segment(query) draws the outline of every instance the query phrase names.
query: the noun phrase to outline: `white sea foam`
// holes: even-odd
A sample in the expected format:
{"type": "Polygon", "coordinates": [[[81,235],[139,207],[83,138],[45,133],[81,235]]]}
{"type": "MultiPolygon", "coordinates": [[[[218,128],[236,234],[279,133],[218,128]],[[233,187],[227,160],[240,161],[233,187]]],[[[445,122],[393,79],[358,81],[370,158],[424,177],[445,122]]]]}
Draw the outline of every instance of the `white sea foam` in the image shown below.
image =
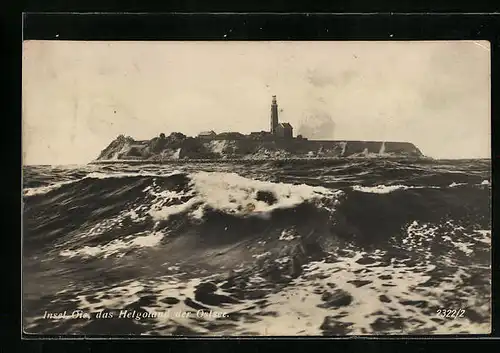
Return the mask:
{"type": "Polygon", "coordinates": [[[449,185],[450,188],[464,185],[467,185],[467,183],[458,183],[454,182],[449,185]]]}
{"type": "Polygon", "coordinates": [[[476,237],[478,236],[473,237],[478,241],[487,244],[491,244],[491,230],[476,230],[475,232],[481,235],[481,237],[476,237]]]}
{"type": "Polygon", "coordinates": [[[121,257],[124,250],[129,250],[133,248],[149,247],[153,247],[159,244],[164,235],[163,233],[157,232],[146,235],[136,235],[128,237],[122,240],[120,239],[116,239],[104,245],[92,246],[85,246],[81,248],[72,250],[63,250],[58,254],[65,257],[100,257],[105,258],[115,255],[113,256],[121,257]]]}
{"type": "MultiPolygon", "coordinates": [[[[466,231],[464,228],[455,224],[451,221],[447,221],[442,226],[453,229],[457,234],[448,232],[446,233],[448,234],[440,236],[444,243],[450,245],[454,249],[462,252],[466,255],[470,255],[474,252],[478,242],[486,244],[490,244],[491,240],[491,231],[487,230],[466,231]]],[[[429,248],[434,238],[440,231],[440,226],[435,224],[420,223],[416,221],[414,221],[408,225],[405,236],[401,239],[402,247],[408,250],[415,251],[422,251],[427,253],[428,257],[430,256],[430,250],[429,248]]]]}
{"type": "Polygon", "coordinates": [[[272,255],[270,254],[272,253],[268,251],[260,254],[256,254],[252,255],[252,257],[258,259],[272,255]]]}
{"type": "Polygon", "coordinates": [[[408,225],[405,236],[401,240],[404,248],[408,250],[417,250],[419,249],[428,252],[430,243],[432,241],[436,234],[438,227],[434,225],[422,224],[416,221],[414,221],[408,225]]]}
{"type": "Polygon", "coordinates": [[[292,231],[288,230],[283,230],[281,234],[280,235],[279,240],[288,241],[290,241],[296,238],[297,237],[292,231]]]}
{"type": "Polygon", "coordinates": [[[326,197],[335,197],[340,195],[342,191],[335,191],[322,187],[316,187],[305,185],[298,185],[260,181],[246,178],[234,173],[210,172],[199,172],[191,175],[190,191],[173,194],[167,191],[151,191],[157,199],[149,213],[155,220],[166,219],[173,215],[191,210],[190,215],[195,218],[203,218],[205,208],[218,210],[228,214],[260,216],[264,216],[273,210],[291,208],[307,201],[320,200],[326,197]],[[276,199],[276,203],[270,204],[257,199],[257,193],[260,191],[272,193],[276,199]],[[184,196],[192,197],[187,201],[179,205],[161,206],[166,201],[184,196]]]}
{"type": "Polygon", "coordinates": [[[388,185],[390,186],[383,185],[379,185],[368,187],[370,186],[361,186],[355,185],[354,187],[353,185],[353,190],[366,193],[370,193],[385,194],[393,192],[397,190],[405,190],[411,188],[411,187],[403,185],[388,185]]]}
{"type": "Polygon", "coordinates": [[[384,194],[391,193],[395,191],[401,190],[416,189],[429,189],[427,188],[435,189],[439,189],[439,186],[422,186],[400,185],[385,185],[382,184],[374,186],[364,186],[356,185],[351,188],[355,191],[367,193],[384,194]]]}

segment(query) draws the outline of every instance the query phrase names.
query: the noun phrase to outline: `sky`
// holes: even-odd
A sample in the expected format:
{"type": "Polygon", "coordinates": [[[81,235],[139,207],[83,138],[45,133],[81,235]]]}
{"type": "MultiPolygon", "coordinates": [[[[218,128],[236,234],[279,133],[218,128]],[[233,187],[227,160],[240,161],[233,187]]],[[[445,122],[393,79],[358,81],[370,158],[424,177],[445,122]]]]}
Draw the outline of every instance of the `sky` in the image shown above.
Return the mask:
{"type": "Polygon", "coordinates": [[[249,132],[269,129],[271,95],[277,95],[281,122],[290,122],[294,128],[294,135],[301,133],[312,139],[406,141],[414,143],[424,154],[434,158],[490,158],[490,45],[488,41],[382,42],[340,41],[334,42],[120,42],[24,41],[23,46],[23,164],[83,164],[91,161],[120,133],[141,140],[177,131],[193,136],[204,130],[249,132]]]}

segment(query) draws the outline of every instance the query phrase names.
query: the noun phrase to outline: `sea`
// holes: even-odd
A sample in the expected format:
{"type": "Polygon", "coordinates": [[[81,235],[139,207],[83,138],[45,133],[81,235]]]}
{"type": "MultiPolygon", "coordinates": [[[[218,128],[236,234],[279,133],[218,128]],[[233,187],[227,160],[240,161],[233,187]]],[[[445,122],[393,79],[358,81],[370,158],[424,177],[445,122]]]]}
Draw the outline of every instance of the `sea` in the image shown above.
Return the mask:
{"type": "Polygon", "coordinates": [[[57,166],[24,166],[23,171],[23,310],[23,331],[28,334],[63,335],[241,336],[309,336],[486,334],[491,330],[491,160],[428,160],[340,159],[332,160],[211,162],[199,163],[133,164],[122,163],[57,166]]]}

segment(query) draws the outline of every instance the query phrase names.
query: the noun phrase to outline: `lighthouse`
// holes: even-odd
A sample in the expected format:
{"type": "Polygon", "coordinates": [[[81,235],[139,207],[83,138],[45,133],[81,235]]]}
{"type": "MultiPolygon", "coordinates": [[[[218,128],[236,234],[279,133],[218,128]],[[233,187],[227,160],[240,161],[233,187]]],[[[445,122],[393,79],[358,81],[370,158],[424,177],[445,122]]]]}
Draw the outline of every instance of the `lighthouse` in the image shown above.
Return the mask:
{"type": "Polygon", "coordinates": [[[271,108],[270,125],[270,131],[272,135],[276,135],[279,123],[278,114],[278,107],[276,97],[276,95],[273,95],[272,98],[271,108]]]}

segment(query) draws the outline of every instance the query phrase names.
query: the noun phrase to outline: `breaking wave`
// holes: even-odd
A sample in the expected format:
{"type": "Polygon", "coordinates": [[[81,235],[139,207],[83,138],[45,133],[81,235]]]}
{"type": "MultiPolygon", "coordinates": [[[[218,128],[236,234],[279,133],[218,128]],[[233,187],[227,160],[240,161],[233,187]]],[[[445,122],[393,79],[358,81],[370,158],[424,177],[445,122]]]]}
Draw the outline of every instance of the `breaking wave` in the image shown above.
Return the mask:
{"type": "MultiPolygon", "coordinates": [[[[28,243],[42,239],[52,239],[63,248],[68,244],[87,244],[92,237],[97,244],[94,248],[86,245],[76,253],[88,255],[106,253],[105,248],[112,252],[118,249],[149,244],[156,244],[163,234],[171,233],[179,221],[179,217],[183,217],[184,226],[206,224],[207,226],[222,218],[245,224],[253,221],[245,219],[259,218],[258,223],[271,219],[275,213],[297,212],[303,208],[331,213],[343,192],[322,187],[276,183],[248,179],[233,173],[214,173],[202,172],[187,174],[176,171],[162,175],[147,173],[126,173],[112,174],[92,173],[82,179],[59,182],[52,185],[29,189],[25,192],[26,200],[27,227],[39,235],[29,235],[26,239],[28,243]],[[52,208],[43,208],[48,203],[55,204],[52,208]],[[150,236],[147,232],[154,232],[150,236]]],[[[72,256],[76,251],[65,249],[60,253],[72,256]]]]}

